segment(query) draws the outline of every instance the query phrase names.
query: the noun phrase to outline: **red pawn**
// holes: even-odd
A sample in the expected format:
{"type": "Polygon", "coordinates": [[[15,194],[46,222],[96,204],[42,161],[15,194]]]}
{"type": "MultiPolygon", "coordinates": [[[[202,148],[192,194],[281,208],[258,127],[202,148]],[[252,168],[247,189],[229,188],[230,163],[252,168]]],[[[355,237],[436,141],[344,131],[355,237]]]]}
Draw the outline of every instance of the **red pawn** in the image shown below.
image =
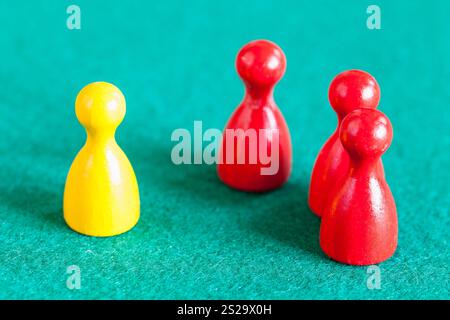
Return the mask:
{"type": "Polygon", "coordinates": [[[286,59],[282,50],[275,44],[266,40],[258,40],[249,43],[242,48],[238,54],[236,62],[237,72],[245,84],[246,90],[243,101],[230,118],[223,133],[222,143],[219,150],[219,163],[217,167],[218,176],[225,184],[233,188],[245,191],[260,192],[268,191],[279,187],[287,181],[291,171],[291,165],[292,151],[290,135],[287,125],[273,98],[274,85],[284,76],[286,65],[286,59]]]}
{"type": "Polygon", "coordinates": [[[379,168],[382,154],[387,150],[392,140],[393,134],[391,123],[387,117],[379,111],[371,109],[360,109],[352,112],[342,121],[340,132],[340,139],[350,158],[349,171],[340,188],[323,212],[320,234],[320,244],[324,252],[333,260],[352,265],[370,265],[379,263],[392,256],[397,246],[397,216],[395,203],[389,187],[385,180],[384,175],[379,168]]]}
{"type": "Polygon", "coordinates": [[[308,202],[311,210],[320,217],[328,198],[333,193],[332,189],[338,184],[347,173],[349,164],[349,159],[347,153],[343,150],[338,134],[340,125],[344,117],[352,111],[361,108],[377,108],[380,98],[380,90],[376,81],[369,73],[358,70],[350,70],[341,73],[335,77],[330,86],[329,91],[329,100],[332,107],[337,114],[338,120],[338,124],[336,130],[324,144],[317,157],[312,172],[310,185],[308,202]]]}

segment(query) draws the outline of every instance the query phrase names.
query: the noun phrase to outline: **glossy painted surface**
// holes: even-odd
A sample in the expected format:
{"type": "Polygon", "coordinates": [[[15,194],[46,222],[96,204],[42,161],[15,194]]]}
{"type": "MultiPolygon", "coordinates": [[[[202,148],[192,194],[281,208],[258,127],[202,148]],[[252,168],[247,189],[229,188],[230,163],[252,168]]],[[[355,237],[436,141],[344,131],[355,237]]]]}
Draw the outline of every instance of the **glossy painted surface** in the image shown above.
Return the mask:
{"type": "Polygon", "coordinates": [[[275,84],[283,77],[286,67],[286,59],[282,50],[274,43],[264,40],[252,41],[242,48],[237,56],[236,67],[238,72],[246,87],[245,97],[242,102],[231,116],[224,130],[223,138],[219,153],[219,159],[222,159],[222,163],[217,165],[218,176],[224,183],[233,188],[245,191],[260,192],[268,191],[279,187],[286,182],[291,172],[292,152],[291,140],[289,130],[285,121],[273,98],[273,91],[275,84]],[[239,144],[237,139],[225,133],[229,130],[241,129],[246,132],[253,131],[256,135],[258,142],[256,148],[251,148],[249,142],[239,144]],[[272,162],[268,164],[261,160],[261,152],[272,156],[272,162]],[[262,170],[269,167],[276,168],[275,174],[262,174],[262,170]],[[245,155],[245,163],[240,163],[238,157],[245,155]],[[250,157],[256,157],[256,161],[251,162],[250,157]],[[277,132],[277,139],[271,132],[277,132]],[[232,147],[227,148],[229,143],[233,143],[232,147]],[[233,161],[227,161],[228,157],[233,161]],[[262,145],[261,141],[267,142],[262,145]],[[229,154],[231,149],[233,155],[229,154]]]}
{"type": "Polygon", "coordinates": [[[392,256],[397,246],[397,218],[396,207],[394,199],[380,167],[381,156],[388,148],[392,140],[393,132],[389,119],[382,112],[372,109],[360,109],[352,112],[343,120],[340,130],[340,139],[350,158],[350,164],[348,173],[339,189],[327,205],[323,213],[320,234],[320,244],[324,252],[333,259],[340,262],[353,265],[369,265],[381,262],[392,256]]]}
{"type": "Polygon", "coordinates": [[[347,153],[343,150],[342,145],[339,139],[339,128],[343,118],[350,112],[359,108],[377,108],[380,98],[380,90],[376,81],[371,75],[366,72],[358,70],[350,70],[341,73],[334,78],[330,85],[329,92],[329,100],[332,107],[336,113],[338,118],[338,124],[335,131],[326,142],[321,149],[315,161],[312,172],[309,190],[308,201],[311,210],[319,216],[321,216],[325,206],[335,186],[340,184],[348,171],[349,165],[349,159],[347,153]]]}
{"type": "Polygon", "coordinates": [[[78,95],[76,102],[76,114],[80,123],[86,128],[87,136],[86,143],[80,151],[73,162],[67,177],[64,195],[64,217],[68,225],[74,230],[80,233],[93,236],[112,236],[128,231],[138,222],[140,211],[139,194],[137,182],[132,166],[124,153],[115,141],[114,134],[116,129],[124,118],[126,110],[125,98],[118,88],[109,83],[97,82],[84,87],[78,95]]]}

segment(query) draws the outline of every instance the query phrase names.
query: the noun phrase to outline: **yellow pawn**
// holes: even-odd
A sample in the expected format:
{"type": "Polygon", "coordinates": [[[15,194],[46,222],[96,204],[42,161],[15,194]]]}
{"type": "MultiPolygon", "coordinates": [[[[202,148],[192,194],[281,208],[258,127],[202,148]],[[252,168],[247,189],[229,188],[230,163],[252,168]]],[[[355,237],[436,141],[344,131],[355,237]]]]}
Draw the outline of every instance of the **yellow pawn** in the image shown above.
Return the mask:
{"type": "Polygon", "coordinates": [[[76,157],[72,164],[67,177],[64,194],[64,218],[69,227],[78,232],[86,235],[103,237],[116,235],[126,232],[135,226],[139,218],[140,212],[140,204],[138,186],[133,169],[125,154],[117,144],[114,135],[117,128],[123,120],[126,110],[125,98],[119,89],[111,84],[103,82],[96,82],[88,85],[81,90],[77,97],[75,105],[76,114],[79,121],[86,129],[87,139],[85,144],[76,157]]]}

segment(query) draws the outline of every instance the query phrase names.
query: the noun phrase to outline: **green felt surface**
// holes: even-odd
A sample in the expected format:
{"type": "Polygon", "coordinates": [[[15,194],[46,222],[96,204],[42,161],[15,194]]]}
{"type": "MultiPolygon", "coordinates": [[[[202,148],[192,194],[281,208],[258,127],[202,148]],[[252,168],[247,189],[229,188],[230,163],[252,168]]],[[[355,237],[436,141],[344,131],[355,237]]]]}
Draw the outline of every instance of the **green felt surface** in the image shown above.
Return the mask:
{"type": "Polygon", "coordinates": [[[2,1],[0,5],[1,44],[0,105],[0,298],[81,299],[85,298],[168,299],[186,298],[333,299],[449,299],[448,245],[450,194],[449,153],[450,45],[448,17],[450,2],[446,1],[200,1],[113,1],[76,0],[82,11],[82,30],[71,31],[66,28],[66,9],[73,1],[2,1]],[[393,258],[381,265],[381,290],[369,290],[366,285],[367,268],[346,266],[330,261],[321,251],[318,241],[320,221],[309,210],[306,202],[309,177],[316,154],[335,126],[336,118],[327,101],[328,84],[337,73],[352,67],[370,71],[380,83],[382,94],[380,109],[390,117],[394,127],[394,142],[383,158],[388,181],[396,200],[399,219],[399,246],[393,258]],[[294,150],[294,164],[291,179],[282,189],[262,195],[247,194],[231,190],[218,182],[213,165],[174,166],[170,159],[172,131],[177,128],[193,129],[193,120],[202,120],[204,128],[222,128],[243,95],[243,88],[234,68],[235,54],[244,43],[257,38],[272,39],[284,49],[288,62],[286,75],[276,88],[276,99],[290,127],[294,150]],[[62,214],[62,200],[65,178],[73,158],[84,143],[85,135],[74,114],[74,101],[77,93],[87,83],[99,80],[111,82],[121,88],[127,99],[127,115],[117,134],[117,140],[133,164],[139,183],[141,199],[141,220],[131,232],[112,238],[91,238],[74,233],[65,225],[62,214]],[[371,31],[366,28],[366,7],[375,2],[382,10],[382,30],[371,31]],[[81,270],[81,290],[69,290],[66,286],[66,267],[77,264],[81,270]]]}

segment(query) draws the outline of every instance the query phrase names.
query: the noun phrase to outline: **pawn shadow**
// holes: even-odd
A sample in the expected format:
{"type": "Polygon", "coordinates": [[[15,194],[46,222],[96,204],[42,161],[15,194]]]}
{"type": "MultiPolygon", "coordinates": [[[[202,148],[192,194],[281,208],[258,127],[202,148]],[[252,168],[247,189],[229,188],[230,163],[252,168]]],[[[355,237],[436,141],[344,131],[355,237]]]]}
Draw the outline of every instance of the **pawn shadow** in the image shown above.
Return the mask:
{"type": "Polygon", "coordinates": [[[5,189],[4,185],[0,185],[0,201],[6,209],[11,210],[11,214],[20,214],[40,226],[45,225],[55,226],[59,228],[64,227],[64,222],[62,214],[62,191],[59,193],[55,191],[41,188],[35,183],[33,181],[27,180],[27,184],[17,184],[5,189]]]}
{"type": "Polygon", "coordinates": [[[249,230],[263,235],[273,240],[278,241],[286,245],[309,253],[318,256],[322,256],[319,244],[319,240],[320,218],[311,212],[307,204],[307,200],[308,192],[306,183],[289,182],[280,189],[273,191],[274,196],[279,199],[271,204],[267,201],[266,205],[262,204],[254,218],[248,226],[249,230]]]}
{"type": "Polygon", "coordinates": [[[174,196],[180,201],[201,201],[205,206],[218,207],[228,207],[230,212],[240,212],[254,208],[249,214],[247,219],[243,219],[243,226],[247,232],[255,233],[312,254],[320,256],[319,236],[320,220],[315,214],[310,211],[307,203],[308,187],[306,181],[290,181],[279,189],[264,193],[254,193],[244,192],[232,189],[221,182],[217,175],[216,165],[177,165],[173,164],[170,157],[171,149],[153,144],[152,150],[147,153],[138,155],[139,165],[140,186],[145,188],[148,183],[159,192],[174,196]]]}
{"type": "MultiPolygon", "coordinates": [[[[63,157],[61,152],[56,145],[45,144],[39,144],[40,154],[27,158],[21,159],[22,165],[18,166],[12,162],[8,162],[1,169],[0,175],[3,177],[0,183],[0,202],[1,206],[10,212],[12,220],[16,216],[20,215],[32,222],[37,229],[41,230],[43,226],[59,228],[66,228],[63,216],[63,203],[64,181],[60,180],[61,174],[61,167],[71,161],[63,157]],[[35,166],[34,163],[45,163],[45,166],[35,166]],[[47,176],[47,172],[51,174],[51,179],[47,176]],[[23,165],[28,160],[29,166],[23,165]]],[[[37,147],[32,142],[30,146],[37,147]]]]}
{"type": "Polygon", "coordinates": [[[238,207],[247,199],[255,198],[255,194],[237,191],[228,187],[221,182],[217,175],[215,164],[183,164],[177,165],[172,162],[171,157],[171,149],[167,147],[157,146],[153,145],[152,149],[147,153],[135,156],[140,164],[135,168],[139,180],[140,188],[155,188],[160,192],[175,196],[180,199],[194,199],[213,206],[225,205],[232,207],[238,207]]]}

